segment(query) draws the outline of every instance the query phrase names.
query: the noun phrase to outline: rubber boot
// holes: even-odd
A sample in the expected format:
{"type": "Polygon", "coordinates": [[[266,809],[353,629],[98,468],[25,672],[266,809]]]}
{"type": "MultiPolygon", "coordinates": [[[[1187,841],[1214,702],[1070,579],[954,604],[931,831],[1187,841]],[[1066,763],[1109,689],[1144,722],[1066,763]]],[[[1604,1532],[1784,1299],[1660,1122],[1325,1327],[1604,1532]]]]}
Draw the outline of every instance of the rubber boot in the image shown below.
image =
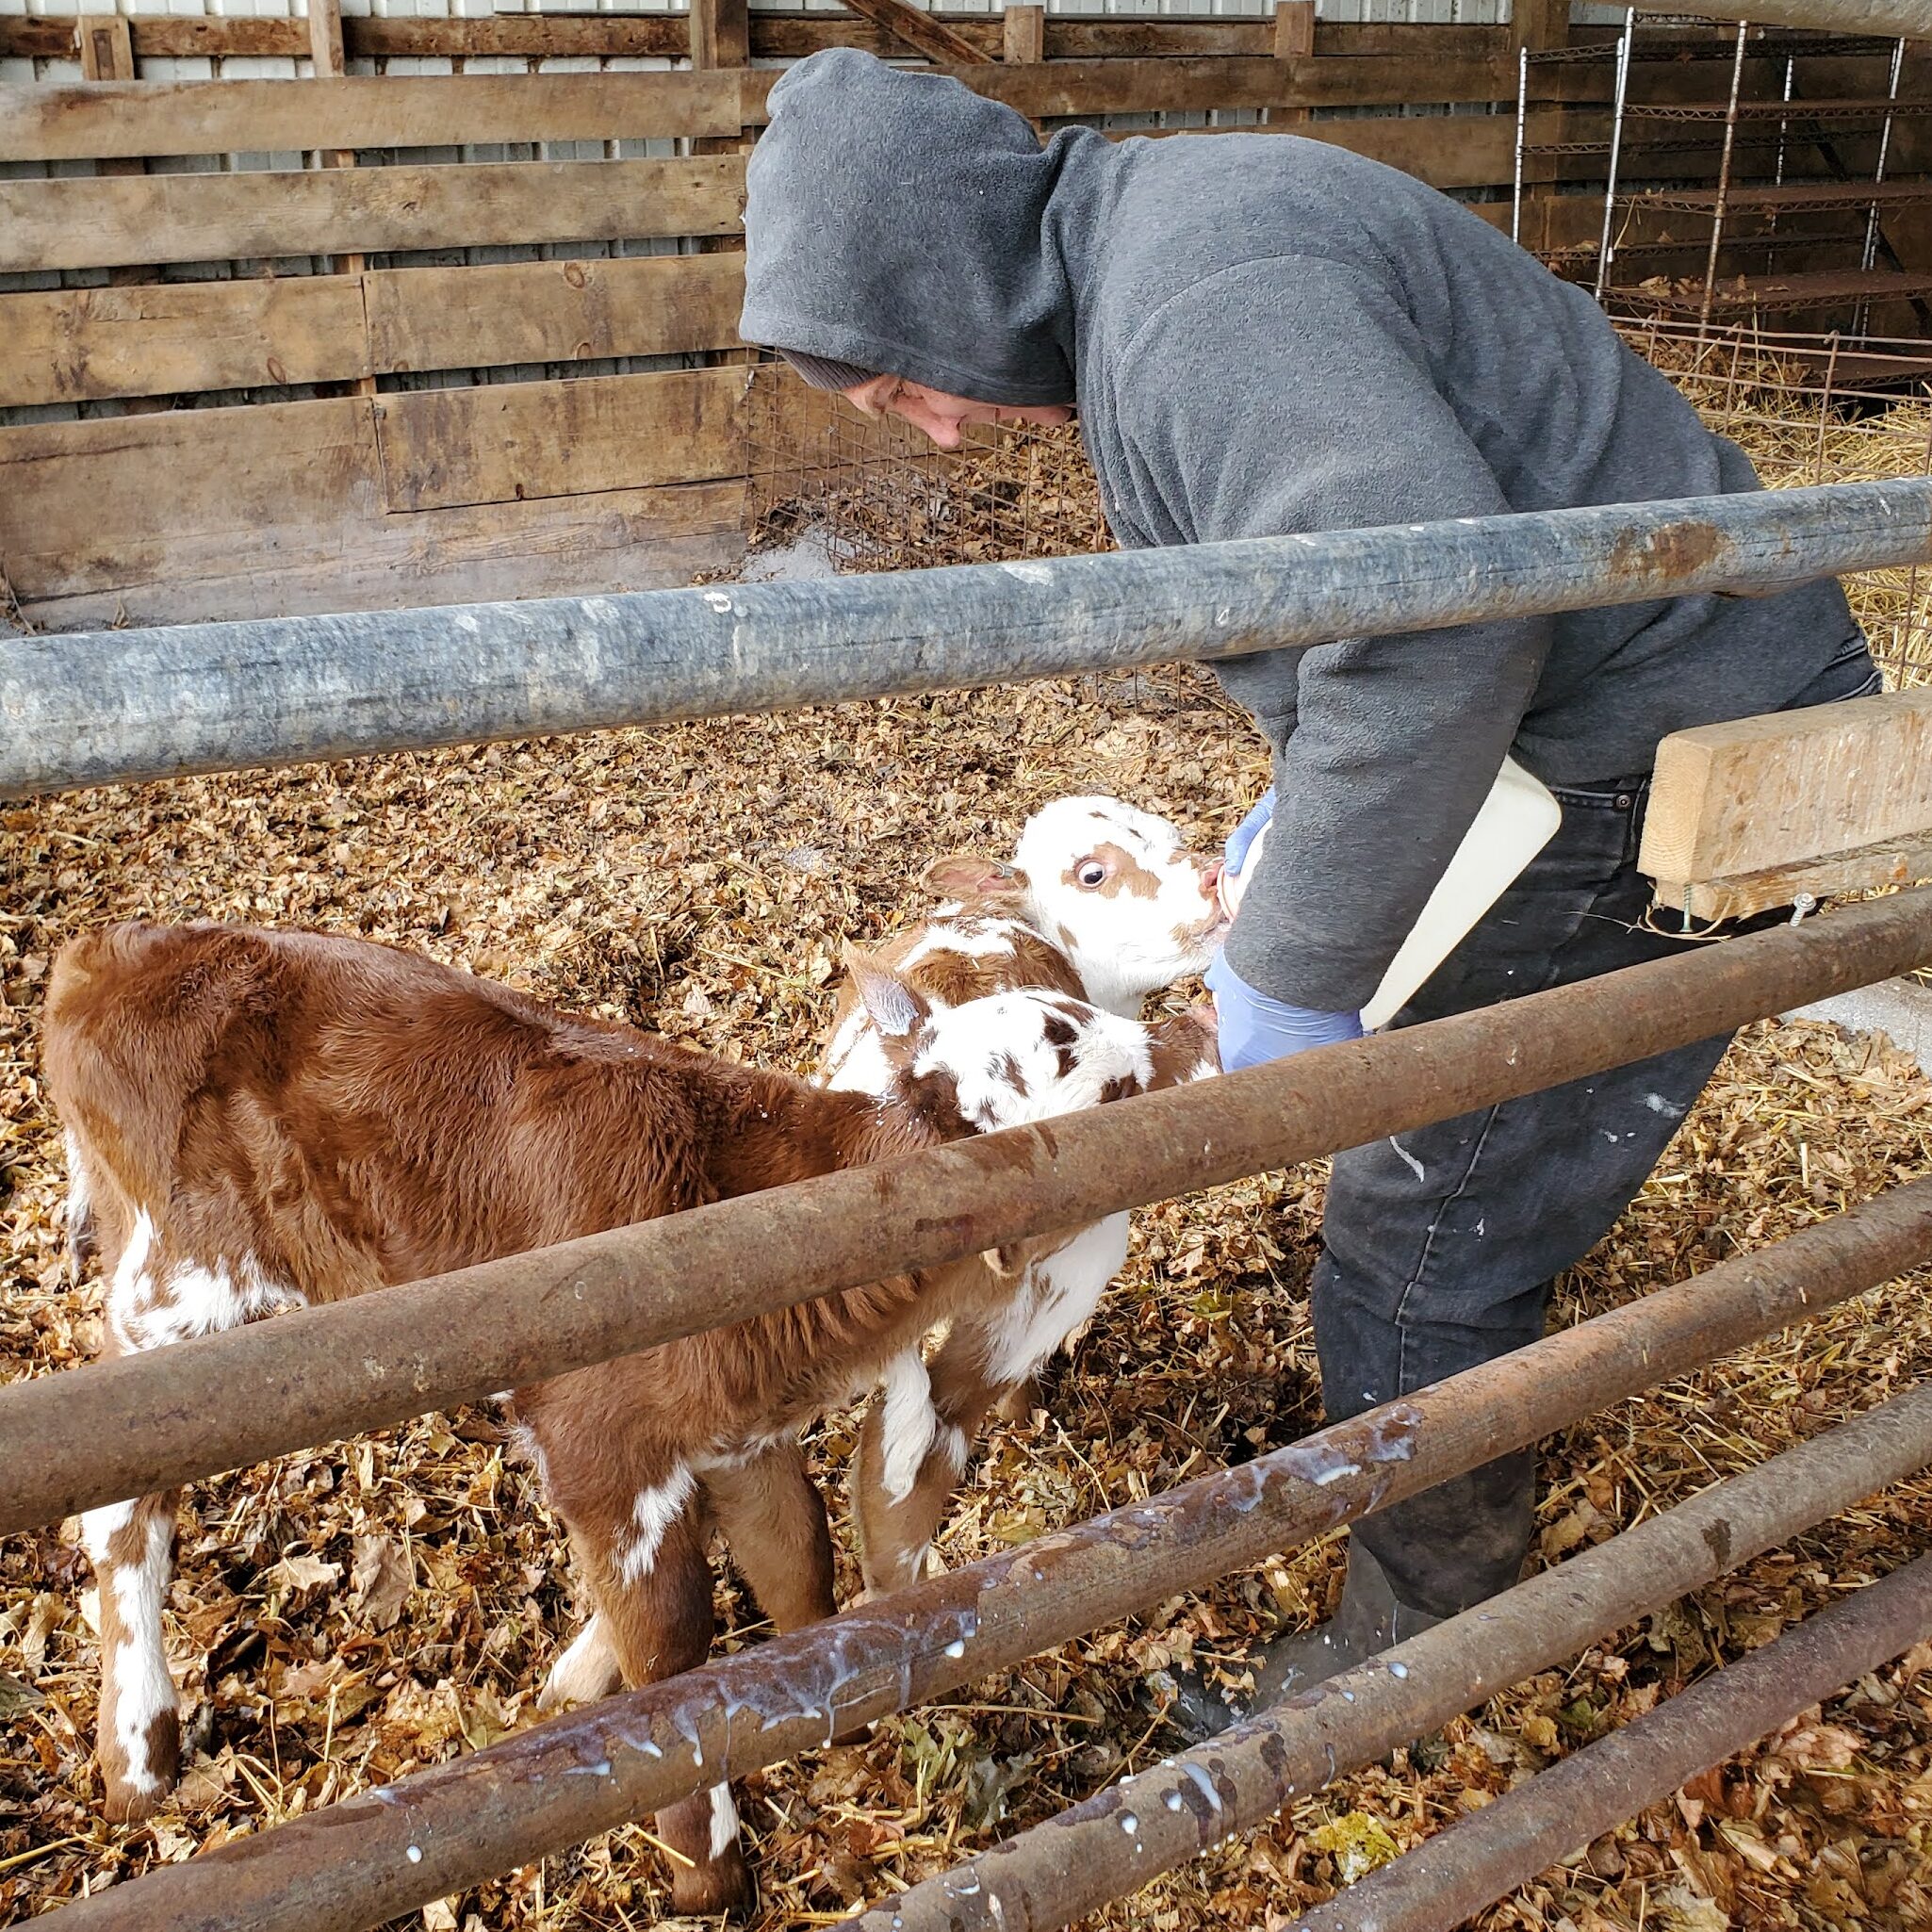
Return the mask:
{"type": "Polygon", "coordinates": [[[1197,1670],[1173,1673],[1176,1695],[1166,1711],[1168,1723],[1194,1743],[1214,1735],[1245,1716],[1363,1662],[1380,1651],[1434,1627],[1441,1620],[1397,1600],[1384,1570],[1364,1546],[1351,1540],[1342,1601],[1330,1622],[1275,1637],[1251,1655],[1254,1689],[1246,1698],[1231,1701],[1197,1670]]]}

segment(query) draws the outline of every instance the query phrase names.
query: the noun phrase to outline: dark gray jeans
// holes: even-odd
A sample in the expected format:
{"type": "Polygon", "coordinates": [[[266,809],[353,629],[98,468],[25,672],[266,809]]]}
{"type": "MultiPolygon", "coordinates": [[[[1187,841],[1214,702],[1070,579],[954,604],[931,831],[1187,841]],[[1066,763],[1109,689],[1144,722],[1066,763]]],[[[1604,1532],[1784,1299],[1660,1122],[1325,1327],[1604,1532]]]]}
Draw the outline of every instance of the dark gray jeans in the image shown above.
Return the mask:
{"type": "MultiPolygon", "coordinates": [[[[1312,1295],[1326,1412],[1333,1421],[1536,1341],[1543,1334],[1552,1276],[1586,1255],[1635,1197],[1729,1043],[1724,1036],[1336,1156],[1312,1295]]],[[[1651,888],[1635,867],[1649,779],[1640,775],[1561,792],[1563,825],[1550,843],[1394,1023],[1398,1027],[1465,1011],[1679,952],[1682,945],[1645,925],[1651,888]]],[[[1366,1520],[1353,1531],[1387,1572],[1400,1600],[1438,1617],[1451,1614],[1515,1582],[1532,1532],[1534,1453],[1515,1452],[1366,1520]]],[[[1877,674],[1860,641],[1794,700],[1793,709],[1877,690],[1877,674]]]]}

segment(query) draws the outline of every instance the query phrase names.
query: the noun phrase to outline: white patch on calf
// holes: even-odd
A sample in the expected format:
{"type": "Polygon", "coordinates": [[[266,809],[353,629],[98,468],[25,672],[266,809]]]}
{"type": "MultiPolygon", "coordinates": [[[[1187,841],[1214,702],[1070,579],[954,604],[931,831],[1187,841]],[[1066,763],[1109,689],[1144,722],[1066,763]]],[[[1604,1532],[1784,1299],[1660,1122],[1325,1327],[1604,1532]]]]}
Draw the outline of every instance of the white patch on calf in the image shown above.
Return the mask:
{"type": "Polygon", "coordinates": [[[679,1464],[663,1484],[642,1489],[636,1495],[632,1512],[637,1532],[619,1557],[619,1571],[626,1583],[639,1582],[652,1571],[664,1533],[682,1513],[694,1494],[695,1482],[690,1469],[679,1464]]]}
{"type": "Polygon", "coordinates": [[[70,1241],[86,1226],[91,1211],[91,1192],[90,1180],[77,1138],[69,1129],[63,1136],[67,1183],[67,1224],[70,1241]]]}
{"type": "Polygon", "coordinates": [[[124,1777],[147,1794],[159,1793],[164,1780],[148,1760],[149,1729],[156,1717],[176,1708],[176,1690],[167,1665],[161,1620],[173,1525],[167,1515],[159,1512],[150,1516],[146,1528],[146,1547],[137,1561],[115,1564],[111,1571],[113,1602],[119,1624],[119,1640],[112,1644],[105,1662],[114,1695],[114,1732],[125,1767],[124,1777]]]}
{"type": "Polygon", "coordinates": [[[931,1400],[930,1378],[916,1347],[893,1357],[887,1365],[882,1379],[884,1388],[882,1484],[892,1504],[902,1503],[912,1491],[932,1444],[938,1424],[931,1400]]]}
{"type": "Polygon", "coordinates": [[[1058,799],[1030,817],[1016,846],[1016,863],[1027,879],[1027,919],[1067,951],[1090,1001],[1120,1016],[1136,1016],[1145,996],[1207,966],[1221,932],[1220,915],[1200,858],[1187,850],[1182,833],[1171,822],[1115,798],[1095,794],[1058,799]],[[1112,876],[1098,888],[1081,883],[1079,867],[1105,847],[1112,847],[1135,873],[1138,892],[1112,876]]]}
{"type": "Polygon", "coordinates": [[[80,1520],[82,1544],[95,1568],[99,1570],[107,1559],[110,1539],[132,1520],[137,1504],[133,1499],[90,1509],[83,1514],[80,1520]]]}
{"type": "Polygon", "coordinates": [[[1127,1255],[1129,1217],[1122,1212],[1082,1231],[1063,1247],[1031,1264],[1025,1285],[1001,1312],[1000,1320],[988,1335],[986,1373],[994,1382],[1018,1384],[1036,1371],[1082,1322],[1089,1318],[1127,1255]]]}
{"type": "Polygon", "coordinates": [[[963,1117],[985,1131],[1050,1119],[1100,1104],[1114,1088],[1144,1089],[1154,1073],[1151,1042],[1146,1027],[1057,994],[1026,991],[997,994],[938,1012],[919,1045],[913,1067],[916,1074],[952,1073],[963,1117]]]}
{"type": "Polygon", "coordinates": [[[729,1785],[721,1784],[712,1788],[710,1794],[712,1812],[709,1841],[709,1858],[714,1861],[722,1857],[736,1842],[739,1829],[739,1819],[729,1785]]]}
{"type": "Polygon", "coordinates": [[[567,1703],[589,1703],[614,1693],[621,1684],[621,1670],[601,1614],[596,1613],[552,1665],[538,1698],[539,1709],[549,1710],[567,1703]]]}
{"type": "Polygon", "coordinates": [[[208,1265],[190,1259],[178,1260],[157,1283],[151,1264],[157,1233],[151,1214],[141,1207],[121,1257],[106,1297],[107,1318],[123,1348],[139,1352],[242,1325],[252,1319],[307,1302],[295,1288],[270,1280],[254,1256],[243,1256],[232,1270],[226,1260],[208,1265]]]}

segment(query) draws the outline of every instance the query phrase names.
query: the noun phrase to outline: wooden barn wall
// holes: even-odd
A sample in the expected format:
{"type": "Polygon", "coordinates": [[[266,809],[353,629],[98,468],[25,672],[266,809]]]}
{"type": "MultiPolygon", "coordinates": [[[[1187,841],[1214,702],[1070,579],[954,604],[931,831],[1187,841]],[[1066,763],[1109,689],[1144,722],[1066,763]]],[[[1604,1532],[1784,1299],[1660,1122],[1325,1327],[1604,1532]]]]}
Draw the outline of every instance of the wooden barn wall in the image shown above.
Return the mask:
{"type": "MultiPolygon", "coordinates": [[[[519,0],[142,0],[90,12],[88,0],[0,0],[0,582],[30,622],[54,628],[657,586],[733,563],[741,552],[749,447],[744,407],[750,354],[736,341],[743,169],[774,73],[816,46],[842,42],[909,57],[916,45],[1040,121],[1168,133],[1269,124],[1335,140],[1410,171],[1508,222],[1518,48],[1603,41],[1618,13],[1550,0],[1433,0],[1172,1],[1102,11],[967,4],[929,20],[892,0],[819,1],[558,10],[519,0]]],[[[1576,152],[1532,164],[1530,239],[1561,247],[1600,220],[1602,158],[1576,152]]],[[[1601,62],[1539,69],[1531,130],[1543,142],[1596,143],[1608,128],[1609,68],[1601,62]]],[[[1894,139],[1893,175],[1928,167],[1923,123],[1894,139]]],[[[1718,67],[1704,60],[1664,77],[1687,100],[1709,91],[1718,67]]],[[[1884,65],[1865,57],[1819,81],[1868,90],[1884,65]]],[[[1932,236],[1916,214],[1901,221],[1904,251],[1923,258],[1932,236]]],[[[1932,74],[1915,60],[1907,86],[1932,91],[1932,74]]]]}

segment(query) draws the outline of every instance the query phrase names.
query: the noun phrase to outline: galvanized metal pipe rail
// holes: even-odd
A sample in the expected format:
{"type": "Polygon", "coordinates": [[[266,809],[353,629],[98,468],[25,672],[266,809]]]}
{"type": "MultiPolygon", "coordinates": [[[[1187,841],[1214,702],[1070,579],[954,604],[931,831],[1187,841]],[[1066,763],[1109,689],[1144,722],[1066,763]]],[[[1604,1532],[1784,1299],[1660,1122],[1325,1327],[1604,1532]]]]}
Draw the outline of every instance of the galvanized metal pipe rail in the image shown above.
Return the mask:
{"type": "MultiPolygon", "coordinates": [[[[1932,1257],[1932,1179],[1912,1183],[1791,1237],[1231,1470],[1223,1470],[647,1689],[611,1698],[378,1792],[368,1793],[68,1907],[70,1932],[353,1932],[735,1776],[819,1746],[837,1732],[943,1694],[1461,1473],[1726,1351],[1810,1318],[1932,1257]]],[[[1888,1479],[1876,1464],[1852,1481],[1847,1501],[1888,1479]]]]}
{"type": "Polygon", "coordinates": [[[1775,1729],[1792,1716],[1932,1635],[1932,1556],[1924,1556],[1803,1622],[1792,1630],[1548,1769],[1361,1881],[1305,1917],[1295,1932],[1448,1932],[1496,1900],[1775,1729]]]}
{"type": "Polygon", "coordinates": [[[25,638],[0,649],[0,798],[113,782],[401,749],[787,708],[1263,650],[1704,592],[1762,592],[1824,576],[1932,558],[1932,479],[1908,480],[1617,505],[1104,555],[752,585],[25,638]]]}
{"type": "MultiPolygon", "coordinates": [[[[1123,1780],[1082,1804],[860,1916],[860,1932],[1054,1932],[1196,1857],[1226,1835],[1263,1824],[1289,1803],[1486,1700],[1490,1695],[1932,1463],[1932,1386],[1918,1388],[1701,1495],[1163,1764],[1123,1780]]],[[[1793,1695],[1783,1715],[1810,1700],[1793,1695]]]]}
{"type": "Polygon", "coordinates": [[[0,1390],[0,1534],[521,1384],[853,1285],[1356,1144],[1613,1067],[1903,972],[1932,958],[1932,888],[1494,1007],[1224,1077],[740,1199],[0,1390]]]}

